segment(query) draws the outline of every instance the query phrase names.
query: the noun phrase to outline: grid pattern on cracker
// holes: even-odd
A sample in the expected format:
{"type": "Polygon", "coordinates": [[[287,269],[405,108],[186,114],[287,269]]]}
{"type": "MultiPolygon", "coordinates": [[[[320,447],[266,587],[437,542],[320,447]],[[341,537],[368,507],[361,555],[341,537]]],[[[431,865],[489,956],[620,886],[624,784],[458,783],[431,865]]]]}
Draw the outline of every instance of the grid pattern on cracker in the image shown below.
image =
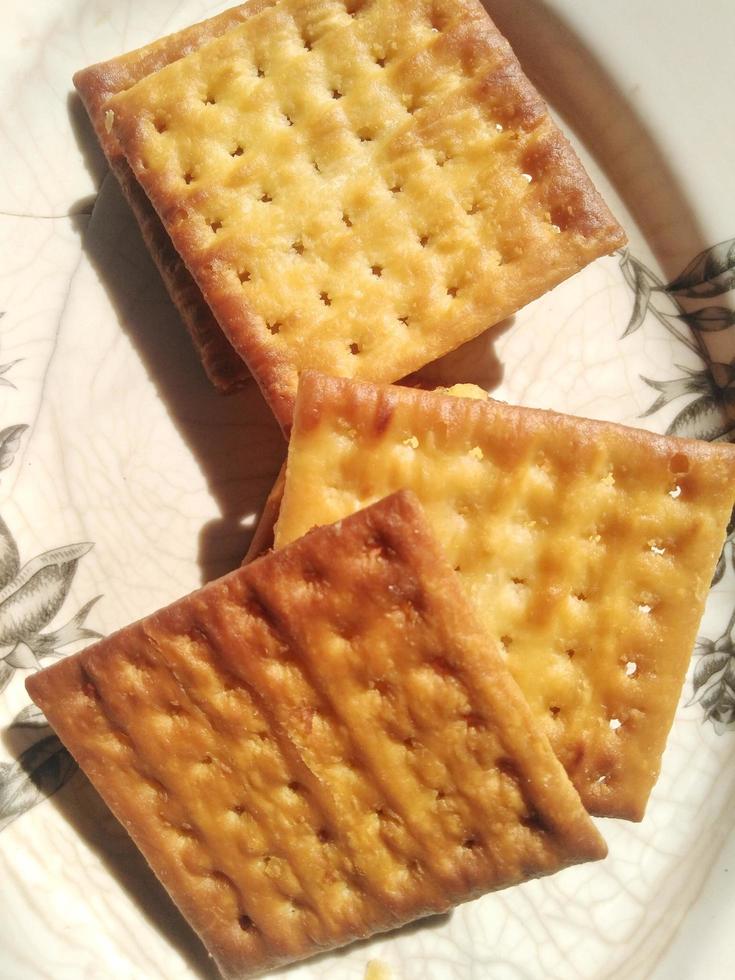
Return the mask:
{"type": "MultiPolygon", "coordinates": [[[[279,516],[285,483],[286,469],[286,463],[284,462],[268,495],[261,509],[254,532],[245,555],[242,561],[242,565],[252,561],[273,549],[275,526],[279,516]]],[[[460,383],[450,387],[437,389],[456,397],[487,399],[487,392],[475,384],[467,383],[460,383]]]]}
{"type": "Polygon", "coordinates": [[[102,149],[139,225],[144,240],[172,300],[177,308],[198,352],[207,375],[216,388],[225,393],[240,389],[250,377],[245,364],[225,336],[195,282],[172,243],[148,197],[138,183],[109,124],[105,104],[109,97],[130,87],[140,80],[242,22],[245,18],[258,12],[272,0],[253,0],[247,3],[136,50],[76,72],[74,82],[93,125],[102,149]]]}
{"type": "Polygon", "coordinates": [[[390,381],[455,348],[623,241],[623,235],[478,0],[280,0],[273,6],[109,101],[121,145],[226,333],[247,361],[282,423],[289,424],[298,370],[315,366],[342,375],[390,381]]]}
{"type": "Polygon", "coordinates": [[[416,492],[453,566],[459,570],[487,630],[504,645],[506,661],[591,812],[640,820],[655,780],[735,495],[735,453],[731,447],[667,438],[611,424],[422,391],[331,379],[308,372],[302,378],[289,454],[284,497],[274,539],[279,547],[314,525],[331,522],[402,486],[416,492]]]}
{"type": "Polygon", "coordinates": [[[31,692],[230,977],[340,944],[501,886],[605,854],[604,846],[545,738],[535,731],[521,694],[475,621],[456,577],[438,549],[413,498],[401,494],[231,575],[28,681],[31,692]]]}

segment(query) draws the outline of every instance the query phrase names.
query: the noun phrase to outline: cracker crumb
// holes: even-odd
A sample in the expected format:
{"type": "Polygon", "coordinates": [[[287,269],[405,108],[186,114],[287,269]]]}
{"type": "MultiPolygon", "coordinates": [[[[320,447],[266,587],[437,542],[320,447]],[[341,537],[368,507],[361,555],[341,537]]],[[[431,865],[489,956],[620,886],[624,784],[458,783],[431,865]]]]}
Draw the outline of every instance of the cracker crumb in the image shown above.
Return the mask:
{"type": "Polygon", "coordinates": [[[107,110],[104,115],[104,123],[105,129],[108,134],[112,131],[113,125],[114,125],[115,115],[113,110],[107,110]]]}
{"type": "Polygon", "coordinates": [[[459,383],[449,387],[439,389],[444,393],[456,397],[466,398],[480,400],[487,400],[489,397],[488,392],[479,386],[471,383],[459,383]]]}
{"type": "Polygon", "coordinates": [[[411,448],[416,449],[419,447],[419,442],[416,436],[413,435],[403,440],[403,445],[411,448]]]}
{"type": "Polygon", "coordinates": [[[479,446],[474,446],[469,452],[469,456],[477,460],[481,460],[484,459],[484,454],[482,450],[479,446]]]}
{"type": "Polygon", "coordinates": [[[364,980],[393,980],[393,973],[381,960],[369,960],[366,966],[364,980]]]}

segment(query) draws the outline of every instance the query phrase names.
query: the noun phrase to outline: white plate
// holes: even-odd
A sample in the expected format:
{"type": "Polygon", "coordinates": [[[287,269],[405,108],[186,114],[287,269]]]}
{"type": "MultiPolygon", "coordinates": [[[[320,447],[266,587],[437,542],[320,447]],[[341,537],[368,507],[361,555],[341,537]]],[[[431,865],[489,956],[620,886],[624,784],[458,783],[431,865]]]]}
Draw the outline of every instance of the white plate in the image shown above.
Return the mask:
{"type": "MultiPolygon", "coordinates": [[[[79,649],[87,627],[104,634],[166,603],[237,563],[285,448],[255,390],[223,400],[210,391],[69,88],[71,72],[221,10],[201,0],[4,0],[0,51],[3,114],[0,129],[0,494],[0,599],[0,657],[2,743],[0,747],[0,977],[182,979],[213,974],[204,954],[121,830],[45,728],[33,727],[22,679],[37,660],[79,649]],[[24,589],[17,569],[29,561],[36,574],[24,589]]],[[[580,4],[570,0],[490,0],[491,11],[576,143],[591,172],[630,234],[630,252],[598,262],[441,366],[442,377],[491,384],[500,398],[708,438],[727,436],[733,386],[735,272],[732,111],[735,17],[731,0],[708,0],[706,17],[685,0],[580,4]]],[[[612,855],[601,865],[576,869],[471,903],[452,914],[296,968],[291,978],[361,978],[368,958],[382,958],[403,978],[546,980],[731,977],[735,901],[735,837],[725,844],[735,811],[735,681],[733,544],[728,542],[724,574],[713,591],[658,785],[642,825],[603,822],[612,855]]]]}

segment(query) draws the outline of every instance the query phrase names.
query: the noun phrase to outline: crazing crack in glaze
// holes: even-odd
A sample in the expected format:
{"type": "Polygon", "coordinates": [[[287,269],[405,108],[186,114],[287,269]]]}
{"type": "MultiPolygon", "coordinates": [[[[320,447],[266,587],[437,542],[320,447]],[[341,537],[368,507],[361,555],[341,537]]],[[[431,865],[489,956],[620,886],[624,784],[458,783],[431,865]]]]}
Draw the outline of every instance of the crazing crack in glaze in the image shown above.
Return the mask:
{"type": "MultiPolygon", "coordinates": [[[[22,467],[36,428],[36,424],[43,405],[47,381],[54,359],[57,350],[59,337],[75,281],[84,257],[84,249],[80,247],[78,258],[70,274],[68,284],[64,294],[53,332],[52,346],[42,372],[36,410],[33,419],[27,426],[29,433],[19,459],[16,472],[22,467]]],[[[89,212],[71,213],[63,216],[71,220],[80,215],[88,215],[89,219],[87,226],[93,221],[98,199],[97,196],[89,212]]],[[[107,180],[112,178],[108,171],[99,189],[101,193],[107,180]]]]}

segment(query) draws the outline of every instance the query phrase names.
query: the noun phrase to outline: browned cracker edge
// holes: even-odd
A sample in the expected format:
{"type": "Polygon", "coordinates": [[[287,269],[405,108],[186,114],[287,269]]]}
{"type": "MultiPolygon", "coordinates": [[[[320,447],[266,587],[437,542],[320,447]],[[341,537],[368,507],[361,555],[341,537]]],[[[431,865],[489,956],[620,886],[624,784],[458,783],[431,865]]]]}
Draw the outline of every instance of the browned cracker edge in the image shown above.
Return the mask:
{"type": "Polygon", "coordinates": [[[235,392],[250,380],[249,370],[224,334],[195,282],[175,248],[159,217],[129,166],[116,137],[106,124],[105,103],[109,97],[130,87],[141,79],[193,51],[211,39],[220,35],[271,4],[276,0],[251,0],[251,1],[136,50],[76,72],[73,81],[89,116],[102,149],[140,228],[145,243],[159,271],[165,286],[185,325],[200,356],[207,375],[214,386],[223,393],[235,392]]]}

